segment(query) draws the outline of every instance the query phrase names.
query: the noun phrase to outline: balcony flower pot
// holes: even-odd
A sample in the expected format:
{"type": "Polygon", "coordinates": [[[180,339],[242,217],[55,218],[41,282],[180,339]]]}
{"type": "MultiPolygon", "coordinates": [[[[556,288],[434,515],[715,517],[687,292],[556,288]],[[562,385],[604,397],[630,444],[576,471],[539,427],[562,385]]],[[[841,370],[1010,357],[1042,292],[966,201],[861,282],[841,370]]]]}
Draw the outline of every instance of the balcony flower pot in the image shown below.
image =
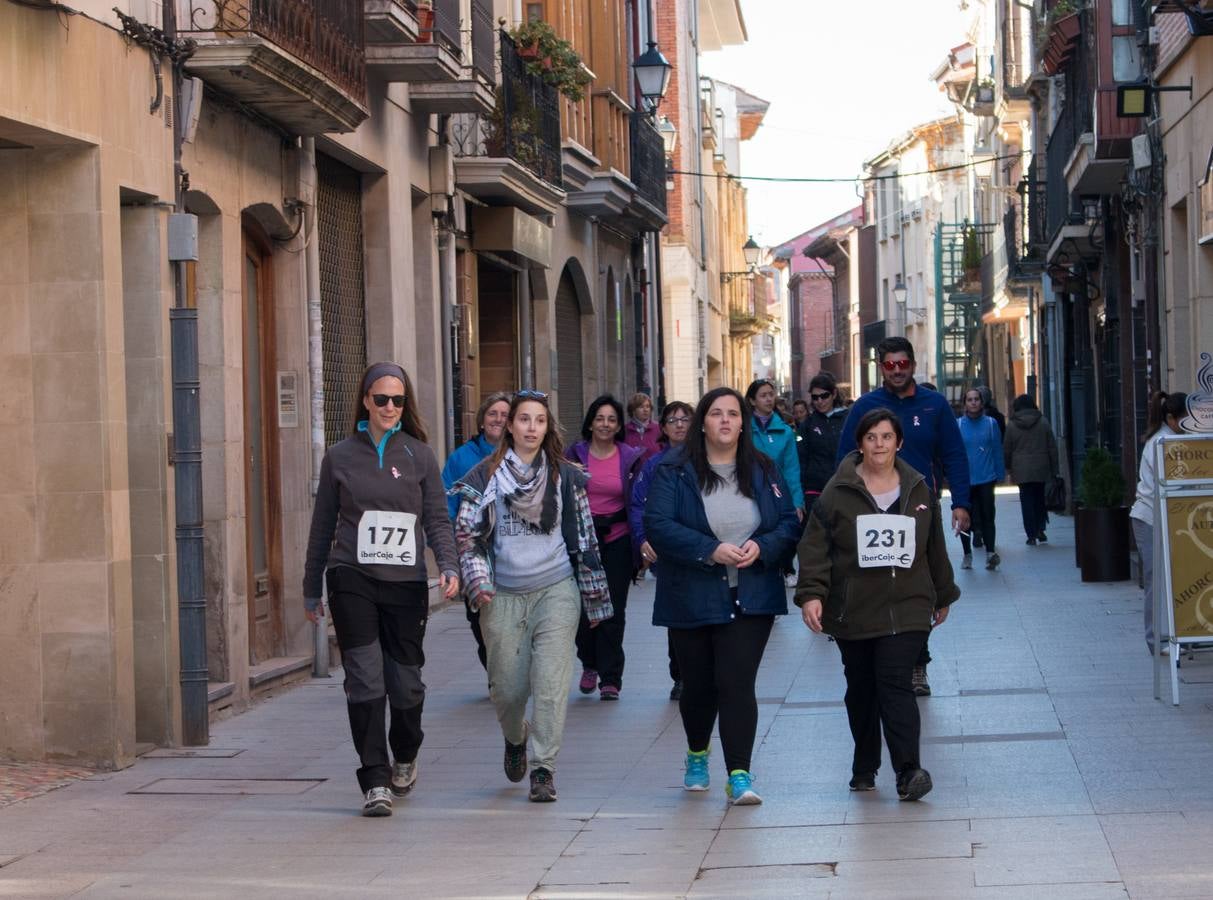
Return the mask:
{"type": "Polygon", "coordinates": [[[419,30],[417,43],[430,43],[433,39],[434,17],[434,11],[431,5],[419,5],[417,9],[417,18],[419,30]]]}
{"type": "Polygon", "coordinates": [[[525,66],[528,73],[543,80],[573,102],[578,102],[584,98],[586,89],[593,79],[593,75],[585,66],[581,58],[571,44],[559,36],[549,23],[539,20],[523,23],[509,33],[518,49],[519,56],[525,60],[525,66]]]}
{"type": "Polygon", "coordinates": [[[1080,18],[1078,13],[1074,12],[1059,18],[1053,23],[1052,29],[1053,35],[1060,35],[1063,42],[1067,43],[1075,39],[1080,34],[1080,18]]]}

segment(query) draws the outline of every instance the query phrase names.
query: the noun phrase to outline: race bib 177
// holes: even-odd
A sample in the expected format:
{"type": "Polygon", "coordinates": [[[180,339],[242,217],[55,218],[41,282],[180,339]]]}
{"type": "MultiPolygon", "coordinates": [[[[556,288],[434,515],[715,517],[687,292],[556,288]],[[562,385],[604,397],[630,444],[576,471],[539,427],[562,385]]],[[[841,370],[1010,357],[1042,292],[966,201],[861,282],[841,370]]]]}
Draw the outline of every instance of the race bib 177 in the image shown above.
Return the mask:
{"type": "Polygon", "coordinates": [[[411,513],[369,510],[363,513],[359,523],[357,552],[359,564],[396,565],[414,565],[416,561],[415,527],[417,516],[411,513]]]}
{"type": "Polygon", "coordinates": [[[914,562],[916,520],[908,516],[885,514],[859,515],[856,520],[856,535],[858,563],[861,568],[883,567],[888,566],[910,568],[914,562]]]}

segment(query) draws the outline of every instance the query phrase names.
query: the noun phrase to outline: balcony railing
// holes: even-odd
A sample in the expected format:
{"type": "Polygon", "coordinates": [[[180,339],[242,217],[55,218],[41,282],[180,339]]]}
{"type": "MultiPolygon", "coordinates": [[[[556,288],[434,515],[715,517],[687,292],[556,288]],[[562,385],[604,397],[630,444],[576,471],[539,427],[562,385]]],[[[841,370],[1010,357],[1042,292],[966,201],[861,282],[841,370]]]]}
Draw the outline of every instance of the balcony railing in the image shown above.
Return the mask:
{"type": "Polygon", "coordinates": [[[460,17],[459,0],[433,0],[433,40],[444,44],[457,53],[461,52],[460,17]]]}
{"type": "Polygon", "coordinates": [[[501,82],[496,91],[496,107],[490,115],[470,114],[457,115],[452,131],[455,155],[459,157],[510,158],[552,186],[562,187],[561,135],[558,96],[556,89],[528,71],[513,40],[504,32],[499,32],[501,82]]]}
{"type": "Polygon", "coordinates": [[[634,113],[631,124],[631,166],[630,179],[636,187],[639,196],[664,214],[667,210],[666,199],[666,168],[664,144],[661,136],[644,116],[634,113]]]}
{"type": "Polygon", "coordinates": [[[473,69],[491,83],[495,81],[494,71],[495,35],[492,0],[472,0],[471,11],[471,31],[472,63],[473,69]]]}
{"type": "Polygon", "coordinates": [[[1019,185],[1020,203],[1009,210],[1008,239],[1009,245],[1015,248],[1011,254],[1014,274],[1028,274],[1039,269],[1052,236],[1047,227],[1047,214],[1048,196],[1045,182],[1037,178],[1037,166],[1035,160],[1028,168],[1027,176],[1019,185]]]}
{"type": "Polygon", "coordinates": [[[180,30],[183,35],[206,39],[237,39],[250,36],[262,37],[320,72],[359,103],[366,103],[366,75],[364,45],[363,0],[182,0],[185,13],[180,30]]]}
{"type": "Polygon", "coordinates": [[[1064,109],[1049,137],[1046,153],[1046,183],[1047,187],[1046,230],[1050,238],[1058,233],[1060,228],[1068,222],[1074,206],[1074,199],[1069,191],[1065,176],[1066,167],[1081,135],[1090,128],[1089,116],[1084,120],[1080,114],[1074,114],[1064,109]]]}

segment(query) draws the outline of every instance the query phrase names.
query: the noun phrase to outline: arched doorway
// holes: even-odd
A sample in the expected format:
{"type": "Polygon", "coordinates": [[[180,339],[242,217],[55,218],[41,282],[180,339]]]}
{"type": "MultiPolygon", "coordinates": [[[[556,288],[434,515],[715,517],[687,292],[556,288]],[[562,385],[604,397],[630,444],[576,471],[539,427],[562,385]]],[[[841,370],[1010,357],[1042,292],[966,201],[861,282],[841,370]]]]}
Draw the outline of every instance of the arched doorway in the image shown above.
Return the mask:
{"type": "Polygon", "coordinates": [[[576,281],[570,268],[567,264],[559,281],[554,306],[556,333],[556,369],[554,382],[558,395],[558,419],[564,428],[567,440],[572,441],[578,439],[585,406],[583,383],[582,308],[576,281]]]}

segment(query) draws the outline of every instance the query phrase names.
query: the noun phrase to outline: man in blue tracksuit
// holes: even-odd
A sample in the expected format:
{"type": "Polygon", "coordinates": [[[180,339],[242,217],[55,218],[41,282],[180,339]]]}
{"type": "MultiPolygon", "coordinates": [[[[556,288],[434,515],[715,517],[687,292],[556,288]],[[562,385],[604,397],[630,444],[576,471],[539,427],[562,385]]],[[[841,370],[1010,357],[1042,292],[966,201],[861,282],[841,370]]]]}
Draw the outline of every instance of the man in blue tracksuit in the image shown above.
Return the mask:
{"type": "MultiPolygon", "coordinates": [[[[952,409],[943,394],[918,386],[914,381],[915,363],[913,346],[905,337],[895,336],[884,339],[876,348],[883,379],[883,386],[862,396],[853,404],[840,436],[837,454],[838,462],[856,449],[855,428],[861,417],[870,410],[882,407],[895,411],[902,423],[904,438],[898,456],[922,474],[937,496],[941,487],[937,474],[940,464],[952,494],[952,524],[955,532],[970,531],[970,476],[966,449],[952,409]]],[[[919,696],[930,696],[930,688],[925,669],[931,658],[926,643],[913,672],[914,693],[919,696]]]]}

